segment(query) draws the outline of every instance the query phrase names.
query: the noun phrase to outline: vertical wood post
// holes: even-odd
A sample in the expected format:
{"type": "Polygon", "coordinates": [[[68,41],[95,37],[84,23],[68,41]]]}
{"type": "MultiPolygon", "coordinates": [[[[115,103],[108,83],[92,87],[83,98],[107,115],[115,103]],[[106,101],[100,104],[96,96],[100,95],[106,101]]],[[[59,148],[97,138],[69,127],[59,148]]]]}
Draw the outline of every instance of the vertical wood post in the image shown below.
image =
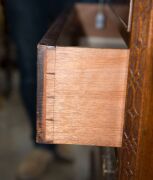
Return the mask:
{"type": "Polygon", "coordinates": [[[132,27],[130,49],[130,58],[128,78],[127,96],[126,101],[125,117],[125,121],[123,139],[123,146],[120,152],[120,165],[119,174],[120,180],[149,180],[153,179],[153,0],[134,0],[132,27]]]}

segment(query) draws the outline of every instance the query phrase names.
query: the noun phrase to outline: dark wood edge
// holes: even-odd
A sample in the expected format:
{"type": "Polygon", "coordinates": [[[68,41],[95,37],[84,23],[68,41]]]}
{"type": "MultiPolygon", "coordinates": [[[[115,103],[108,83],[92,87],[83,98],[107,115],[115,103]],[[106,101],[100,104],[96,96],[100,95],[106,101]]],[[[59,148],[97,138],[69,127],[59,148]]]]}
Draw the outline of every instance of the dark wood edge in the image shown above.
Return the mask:
{"type": "Polygon", "coordinates": [[[63,13],[59,15],[59,16],[56,20],[51,26],[47,32],[43,37],[40,42],[39,45],[52,46],[56,46],[56,43],[60,34],[67,19],[71,10],[71,8],[67,8],[64,12],[63,10],[63,13]]]}
{"type": "Polygon", "coordinates": [[[45,112],[43,111],[44,109],[44,103],[45,93],[44,86],[45,64],[45,60],[46,46],[40,45],[38,45],[38,49],[37,66],[37,134],[36,141],[39,143],[44,143],[45,141],[45,112]]]}
{"type": "Polygon", "coordinates": [[[116,14],[112,7],[110,5],[110,8],[114,14],[115,16],[115,20],[117,24],[119,31],[126,44],[129,49],[130,45],[130,37],[131,33],[128,31],[127,26],[123,25],[125,24],[123,23],[122,22],[118,16],[116,14]]]}
{"type": "Polygon", "coordinates": [[[128,48],[130,48],[130,35],[131,33],[127,31],[125,27],[121,26],[119,26],[119,30],[121,35],[125,42],[128,48]]]}

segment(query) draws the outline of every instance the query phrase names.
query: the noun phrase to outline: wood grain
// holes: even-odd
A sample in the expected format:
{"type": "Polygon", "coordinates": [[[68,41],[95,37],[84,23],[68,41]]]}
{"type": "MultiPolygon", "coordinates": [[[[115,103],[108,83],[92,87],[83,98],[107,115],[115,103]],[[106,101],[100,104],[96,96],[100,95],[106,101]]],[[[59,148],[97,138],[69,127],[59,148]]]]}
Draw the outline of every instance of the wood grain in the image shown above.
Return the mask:
{"type": "Polygon", "coordinates": [[[125,114],[125,121],[123,139],[123,146],[120,150],[120,167],[119,172],[121,180],[153,180],[153,147],[152,143],[153,139],[153,0],[134,0],[132,28],[131,34],[130,51],[130,56],[129,67],[127,92],[125,114]]]}
{"type": "MultiPolygon", "coordinates": [[[[128,61],[128,50],[97,49],[65,47],[56,47],[56,59],[55,82],[54,89],[55,87],[55,103],[53,103],[53,99],[46,94],[46,119],[47,125],[46,134],[48,141],[53,141],[54,143],[75,144],[84,144],[110,146],[119,146],[121,145],[124,114],[124,106],[128,61]],[[54,132],[50,134],[53,121],[47,120],[54,118],[54,132]],[[53,117],[52,116],[53,109],[54,110],[53,117]],[[48,124],[49,121],[51,125],[48,124]]],[[[50,78],[50,83],[47,83],[46,88],[52,91],[52,79],[50,78]]]]}

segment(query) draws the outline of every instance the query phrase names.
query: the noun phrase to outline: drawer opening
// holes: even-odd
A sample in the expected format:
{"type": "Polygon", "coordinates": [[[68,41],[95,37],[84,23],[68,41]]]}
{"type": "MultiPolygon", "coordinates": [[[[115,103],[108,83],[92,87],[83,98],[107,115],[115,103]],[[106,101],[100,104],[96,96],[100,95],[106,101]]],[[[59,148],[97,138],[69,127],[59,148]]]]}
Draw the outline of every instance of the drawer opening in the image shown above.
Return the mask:
{"type": "Polygon", "coordinates": [[[109,6],[107,5],[103,5],[103,9],[102,11],[104,15],[105,19],[105,24],[103,29],[97,29],[96,26],[96,16],[98,12],[98,5],[96,4],[76,4],[72,10],[71,9],[70,14],[67,18],[67,20],[59,37],[57,43],[57,45],[62,46],[76,46],[83,47],[102,48],[123,49],[124,49],[128,48],[122,37],[119,30],[116,17],[109,6]]]}

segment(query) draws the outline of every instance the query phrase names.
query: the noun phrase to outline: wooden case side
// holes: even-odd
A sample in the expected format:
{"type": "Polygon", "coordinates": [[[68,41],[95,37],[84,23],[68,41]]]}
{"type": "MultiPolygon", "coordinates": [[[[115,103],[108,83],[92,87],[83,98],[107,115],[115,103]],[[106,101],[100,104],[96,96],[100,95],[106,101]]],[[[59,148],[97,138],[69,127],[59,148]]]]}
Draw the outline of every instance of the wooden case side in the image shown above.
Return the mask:
{"type": "MultiPolygon", "coordinates": [[[[54,136],[53,143],[66,144],[82,144],[86,145],[109,146],[121,147],[124,115],[124,105],[127,77],[127,70],[128,64],[129,50],[123,49],[119,50],[103,49],[85,48],[63,47],[56,47],[56,60],[55,77],[56,81],[54,87],[55,85],[55,92],[54,114],[55,118],[53,130],[53,136],[54,136]],[[107,114],[107,118],[103,120],[99,116],[95,120],[96,114],[94,110],[97,106],[101,115],[107,114]],[[109,75],[108,71],[111,71],[111,63],[114,69],[115,77],[111,74],[110,79],[111,82],[107,83],[109,75]],[[116,102],[116,100],[118,105],[117,108],[107,100],[107,98],[111,99],[116,102]],[[104,84],[106,88],[101,84],[99,88],[100,79],[98,79],[102,77],[104,84]],[[94,76],[98,78],[94,83],[93,79],[94,76]],[[81,94],[85,91],[88,91],[88,88],[90,93],[81,94]],[[104,98],[102,102],[96,97],[104,98]],[[75,90],[79,87],[84,91],[75,90]],[[111,91],[111,87],[113,87],[112,93],[106,91],[108,90],[111,91]],[[101,72],[99,66],[106,72],[101,72]],[[76,80],[80,77],[81,82],[76,80]],[[116,110],[119,106],[119,110],[117,110],[117,117],[116,114],[116,110]],[[110,109],[110,113],[108,112],[107,107],[110,109]],[[105,63],[106,71],[103,66],[105,63]],[[117,75],[118,80],[114,79],[117,75]],[[89,85],[90,81],[94,84],[91,84],[89,85]],[[104,104],[103,108],[100,104],[104,104]],[[105,59],[101,60],[102,56],[105,59]],[[82,77],[85,78],[82,82],[82,77]],[[79,97],[82,97],[80,101],[79,97]],[[111,111],[113,113],[111,116],[111,111]],[[89,113],[85,112],[88,111],[89,113]]],[[[52,136],[50,132],[53,127],[49,125],[46,134],[51,140],[52,136]]],[[[50,89],[51,84],[46,88],[50,89]]],[[[50,108],[49,112],[53,110],[50,108]]],[[[49,107],[49,104],[45,105],[49,107]]]]}

